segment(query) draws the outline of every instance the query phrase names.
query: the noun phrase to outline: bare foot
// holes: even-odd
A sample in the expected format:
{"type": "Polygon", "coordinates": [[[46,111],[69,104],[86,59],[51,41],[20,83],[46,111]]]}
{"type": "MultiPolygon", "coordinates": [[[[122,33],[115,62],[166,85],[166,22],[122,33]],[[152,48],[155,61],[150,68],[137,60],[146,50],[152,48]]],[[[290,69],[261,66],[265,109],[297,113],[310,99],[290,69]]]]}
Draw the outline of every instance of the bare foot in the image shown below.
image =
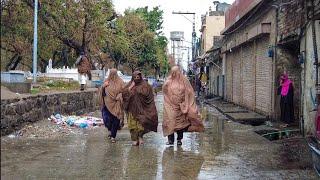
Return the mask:
{"type": "Polygon", "coordinates": [[[117,143],[116,142],[115,138],[111,138],[111,142],[113,143],[117,143]]]}
{"type": "Polygon", "coordinates": [[[137,141],[133,141],[132,146],[138,146],[139,144],[139,142],[137,141]]]}
{"type": "Polygon", "coordinates": [[[139,138],[139,144],[142,145],[144,144],[143,138],[139,138]]]}

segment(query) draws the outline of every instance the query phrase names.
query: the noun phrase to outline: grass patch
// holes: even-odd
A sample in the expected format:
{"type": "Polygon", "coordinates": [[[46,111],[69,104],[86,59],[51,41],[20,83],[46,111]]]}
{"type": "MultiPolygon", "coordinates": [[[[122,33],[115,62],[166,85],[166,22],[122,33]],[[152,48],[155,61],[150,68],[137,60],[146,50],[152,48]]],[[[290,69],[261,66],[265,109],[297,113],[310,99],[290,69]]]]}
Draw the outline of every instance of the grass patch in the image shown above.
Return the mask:
{"type": "Polygon", "coordinates": [[[38,88],[32,88],[31,90],[31,94],[36,94],[40,92],[40,89],[38,88]]]}
{"type": "Polygon", "coordinates": [[[38,80],[38,83],[39,87],[35,87],[31,89],[31,94],[44,93],[64,91],[71,91],[79,89],[79,84],[77,81],[73,81],[55,80],[45,80],[47,81],[39,82],[38,80]]]}

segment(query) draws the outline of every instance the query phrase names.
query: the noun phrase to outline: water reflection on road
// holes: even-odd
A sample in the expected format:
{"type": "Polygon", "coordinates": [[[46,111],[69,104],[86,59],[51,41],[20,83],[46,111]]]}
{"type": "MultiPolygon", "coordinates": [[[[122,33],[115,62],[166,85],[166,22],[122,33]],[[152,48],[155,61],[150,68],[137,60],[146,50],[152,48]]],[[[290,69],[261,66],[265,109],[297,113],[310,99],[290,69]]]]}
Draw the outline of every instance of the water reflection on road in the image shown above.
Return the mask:
{"type": "MultiPolygon", "coordinates": [[[[131,147],[130,136],[127,129],[120,131],[117,137],[117,143],[113,144],[106,139],[107,133],[103,127],[90,130],[85,130],[79,134],[66,136],[62,138],[47,138],[43,139],[27,138],[10,139],[5,137],[1,139],[1,177],[5,179],[23,179],[27,178],[38,179],[54,178],[65,179],[172,179],[264,179],[268,178],[311,179],[316,177],[310,164],[298,164],[289,168],[282,160],[282,154],[278,152],[285,150],[282,146],[268,141],[252,132],[251,127],[237,124],[229,121],[215,109],[200,104],[200,109],[205,125],[205,133],[185,133],[182,147],[169,147],[165,145],[166,139],[162,134],[162,96],[158,95],[156,100],[160,123],[158,129],[159,133],[148,133],[145,137],[146,145],[139,147],[131,147]]],[[[302,159],[297,158],[298,162],[302,159]]]]}

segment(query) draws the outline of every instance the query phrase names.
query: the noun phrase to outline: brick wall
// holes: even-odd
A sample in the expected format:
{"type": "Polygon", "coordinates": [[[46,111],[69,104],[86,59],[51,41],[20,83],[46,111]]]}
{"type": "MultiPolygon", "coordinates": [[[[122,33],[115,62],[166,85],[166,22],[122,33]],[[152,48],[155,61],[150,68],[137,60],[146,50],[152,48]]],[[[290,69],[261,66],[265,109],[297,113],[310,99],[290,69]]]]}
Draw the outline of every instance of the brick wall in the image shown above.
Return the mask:
{"type": "MultiPolygon", "coordinates": [[[[305,21],[305,10],[306,12],[305,4],[305,0],[294,0],[296,1],[288,0],[282,0],[283,5],[282,5],[280,10],[279,13],[279,36],[280,36],[279,40],[284,39],[289,36],[296,33],[299,34],[299,29],[304,25],[305,21]],[[289,4],[284,4],[287,3],[289,4]]],[[[278,0],[278,4],[282,1],[278,0]]]]}

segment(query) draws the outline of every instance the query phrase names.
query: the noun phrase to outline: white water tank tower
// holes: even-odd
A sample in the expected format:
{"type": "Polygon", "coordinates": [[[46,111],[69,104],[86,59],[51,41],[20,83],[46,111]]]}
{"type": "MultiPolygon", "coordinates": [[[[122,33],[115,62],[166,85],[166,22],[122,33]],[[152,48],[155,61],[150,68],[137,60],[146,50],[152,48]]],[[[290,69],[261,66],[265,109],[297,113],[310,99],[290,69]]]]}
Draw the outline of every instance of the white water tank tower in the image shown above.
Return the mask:
{"type": "Polygon", "coordinates": [[[184,38],[184,32],[182,31],[172,31],[171,33],[170,31],[171,48],[171,53],[173,56],[175,60],[177,65],[181,66],[182,56],[182,50],[184,38]]]}

